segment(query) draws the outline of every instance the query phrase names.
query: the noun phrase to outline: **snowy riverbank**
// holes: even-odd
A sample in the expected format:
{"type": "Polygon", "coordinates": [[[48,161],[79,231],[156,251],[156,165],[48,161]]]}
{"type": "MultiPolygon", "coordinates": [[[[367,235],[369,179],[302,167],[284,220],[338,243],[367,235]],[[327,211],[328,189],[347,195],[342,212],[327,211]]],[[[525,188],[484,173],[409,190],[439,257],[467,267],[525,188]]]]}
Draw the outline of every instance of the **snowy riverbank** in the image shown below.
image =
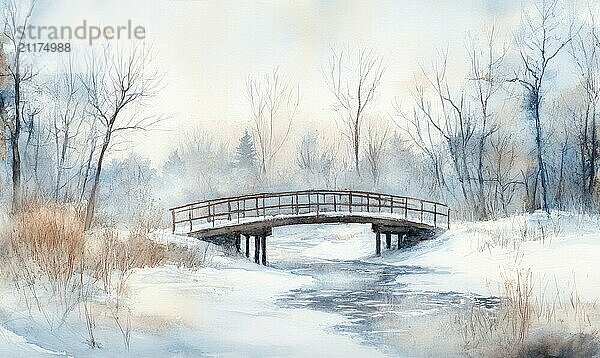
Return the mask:
{"type": "MultiPolygon", "coordinates": [[[[182,269],[172,265],[136,270],[128,281],[128,306],[132,308],[132,328],[130,349],[126,352],[116,327],[108,325],[110,318],[107,312],[99,312],[95,337],[102,346],[98,349],[91,349],[86,342],[85,322],[80,314],[50,328],[43,316],[51,313],[56,309],[45,307],[43,313],[33,309],[30,315],[18,294],[7,285],[1,293],[0,310],[0,351],[1,355],[21,357],[62,355],[78,357],[95,356],[111,357],[116,356],[210,356],[243,357],[287,356],[381,356],[375,348],[361,346],[349,337],[332,332],[334,326],[345,322],[346,318],[340,315],[309,310],[280,308],[275,301],[276,297],[285,292],[302,287],[312,282],[312,278],[257,265],[243,258],[230,258],[217,253],[211,258],[209,266],[195,270],[182,269]]],[[[205,246],[205,244],[185,237],[163,236],[157,241],[172,242],[187,246],[205,246]]]]}
{"type": "Polygon", "coordinates": [[[405,275],[398,277],[398,282],[409,285],[412,290],[443,292],[451,291],[476,294],[484,296],[501,296],[503,283],[518,269],[532,272],[534,283],[551,293],[576,291],[582,299],[591,302],[596,301],[600,294],[600,275],[597,270],[597,260],[600,255],[600,222],[598,217],[555,212],[549,217],[544,213],[537,213],[512,217],[488,222],[455,224],[452,229],[436,240],[422,243],[417,247],[398,253],[390,253],[382,258],[383,262],[398,265],[415,265],[435,269],[436,272],[415,277],[405,275]]]}
{"type": "MultiPolygon", "coordinates": [[[[441,331],[414,342],[415,329],[422,337],[431,320],[442,314],[449,320],[459,306],[445,310],[448,294],[486,297],[503,295],[503,283],[519,270],[531,272],[535,291],[544,290],[549,295],[576,293],[581,302],[595,302],[600,295],[600,278],[596,270],[596,261],[600,251],[600,224],[597,218],[556,212],[550,217],[537,213],[487,222],[458,224],[439,238],[408,249],[385,251],[382,257],[374,257],[374,237],[369,225],[319,225],[278,228],[270,238],[269,267],[258,266],[242,256],[228,257],[212,247],[207,267],[191,270],[168,264],[153,268],[136,269],[127,282],[127,303],[131,310],[131,340],[129,352],[123,347],[121,335],[111,322],[110,313],[97,307],[96,337],[102,348],[92,350],[86,342],[85,323],[81,312],[73,314],[69,319],[49,325],[47,315],[59,310],[50,308],[27,310],[22,298],[8,282],[0,293],[0,355],[21,357],[62,355],[79,357],[94,356],[240,356],[374,356],[395,354],[378,348],[379,340],[358,339],[366,323],[349,332],[341,332],[339,327],[351,327],[358,321],[374,318],[369,327],[371,334],[382,328],[386,339],[398,339],[397,345],[413,345],[413,352],[428,348],[447,333],[441,331]],[[379,291],[368,292],[379,286],[386,296],[379,297],[379,291]],[[422,302],[428,294],[435,302],[422,302]],[[361,263],[360,273],[350,270],[361,263]],[[377,324],[376,316],[387,321],[377,324]]],[[[156,241],[192,247],[206,247],[204,243],[186,237],[159,234],[156,241]]],[[[447,349],[440,346],[438,350],[428,350],[429,355],[447,349]]],[[[45,300],[49,292],[40,292],[45,300]]]]}

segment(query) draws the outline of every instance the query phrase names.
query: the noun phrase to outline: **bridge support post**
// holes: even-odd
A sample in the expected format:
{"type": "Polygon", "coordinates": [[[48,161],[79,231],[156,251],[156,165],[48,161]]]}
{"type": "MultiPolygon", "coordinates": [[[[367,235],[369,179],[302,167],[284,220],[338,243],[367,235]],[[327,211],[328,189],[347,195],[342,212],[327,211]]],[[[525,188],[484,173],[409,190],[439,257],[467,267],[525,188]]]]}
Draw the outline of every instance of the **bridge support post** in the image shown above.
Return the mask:
{"type": "Polygon", "coordinates": [[[406,234],[404,233],[399,233],[398,236],[398,240],[397,249],[401,249],[404,245],[405,237],[406,239],[406,234]]]}
{"type": "Polygon", "coordinates": [[[235,234],[235,242],[236,252],[239,253],[241,252],[241,239],[240,234],[235,234]]]}
{"type": "Polygon", "coordinates": [[[265,265],[267,264],[267,251],[266,246],[267,248],[266,239],[266,235],[263,234],[260,239],[261,240],[262,254],[262,264],[265,265]]]}
{"type": "Polygon", "coordinates": [[[259,264],[259,257],[260,243],[259,236],[255,236],[254,239],[255,243],[254,246],[255,250],[254,259],[255,263],[259,264]]]}
{"type": "Polygon", "coordinates": [[[250,255],[250,236],[246,234],[244,235],[245,237],[246,242],[245,245],[245,256],[248,258],[250,255]]]}
{"type": "Polygon", "coordinates": [[[391,249],[391,232],[387,232],[385,233],[386,237],[386,249],[391,249]]]}
{"type": "Polygon", "coordinates": [[[380,256],[381,254],[381,235],[380,231],[377,231],[376,234],[376,245],[375,252],[377,256],[380,256]]]}

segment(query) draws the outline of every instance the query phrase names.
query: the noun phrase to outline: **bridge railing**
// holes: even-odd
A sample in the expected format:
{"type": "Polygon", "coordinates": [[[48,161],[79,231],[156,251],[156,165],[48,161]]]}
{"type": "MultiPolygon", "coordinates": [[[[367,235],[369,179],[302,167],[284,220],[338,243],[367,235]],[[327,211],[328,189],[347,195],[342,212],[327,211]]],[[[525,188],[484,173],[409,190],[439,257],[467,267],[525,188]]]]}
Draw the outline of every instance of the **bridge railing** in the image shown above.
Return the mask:
{"type": "Polygon", "coordinates": [[[172,231],[175,232],[177,227],[183,226],[191,232],[197,224],[204,227],[246,222],[254,218],[287,215],[301,215],[314,214],[318,215],[336,213],[380,213],[385,216],[399,217],[414,222],[428,224],[434,227],[449,228],[450,222],[450,210],[446,205],[431,201],[416,198],[371,192],[342,190],[338,191],[326,190],[308,190],[272,193],[263,193],[201,201],[177,207],[170,209],[172,221],[172,231]]]}

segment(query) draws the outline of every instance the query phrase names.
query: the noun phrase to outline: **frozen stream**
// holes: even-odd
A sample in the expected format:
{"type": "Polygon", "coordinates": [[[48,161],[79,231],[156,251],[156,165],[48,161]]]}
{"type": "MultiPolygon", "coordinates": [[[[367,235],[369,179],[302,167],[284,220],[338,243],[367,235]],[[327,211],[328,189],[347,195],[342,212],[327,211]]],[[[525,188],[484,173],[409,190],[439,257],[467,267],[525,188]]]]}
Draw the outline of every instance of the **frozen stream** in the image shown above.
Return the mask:
{"type": "Polygon", "coordinates": [[[397,255],[397,251],[384,252],[384,259],[373,257],[374,237],[368,225],[326,225],[293,227],[277,230],[269,240],[269,259],[271,267],[314,278],[314,283],[279,296],[277,302],[284,308],[298,308],[340,314],[349,319],[334,327],[335,332],[348,335],[361,344],[372,346],[389,355],[451,354],[460,339],[453,324],[455,317],[471,305],[476,304],[490,307],[497,303],[497,299],[475,297],[453,292],[443,293],[412,292],[406,284],[398,283],[396,279],[401,275],[410,275],[414,281],[436,272],[432,268],[416,266],[389,265],[385,263],[385,256],[397,255]]]}

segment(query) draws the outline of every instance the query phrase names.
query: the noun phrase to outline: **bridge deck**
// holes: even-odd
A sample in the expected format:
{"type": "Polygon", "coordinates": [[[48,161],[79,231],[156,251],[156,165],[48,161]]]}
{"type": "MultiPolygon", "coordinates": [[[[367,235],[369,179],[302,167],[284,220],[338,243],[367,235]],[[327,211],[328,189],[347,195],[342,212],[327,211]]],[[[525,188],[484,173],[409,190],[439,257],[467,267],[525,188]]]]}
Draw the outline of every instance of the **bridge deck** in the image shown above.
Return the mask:
{"type": "Polygon", "coordinates": [[[232,223],[225,223],[222,226],[218,224],[216,226],[208,225],[197,227],[187,235],[207,239],[214,237],[227,236],[233,236],[237,234],[260,235],[266,232],[270,233],[270,228],[290,225],[309,224],[348,223],[371,224],[375,227],[386,228],[396,233],[403,230],[411,230],[415,231],[424,230],[434,230],[433,226],[429,224],[409,221],[399,216],[383,215],[378,215],[374,213],[350,213],[336,212],[334,213],[322,213],[318,215],[316,213],[312,213],[297,215],[281,215],[266,217],[256,217],[232,223]]]}
{"type": "Polygon", "coordinates": [[[411,228],[415,230],[431,230],[449,227],[450,212],[446,205],[426,200],[371,192],[355,191],[310,190],[278,193],[264,193],[202,201],[170,209],[172,216],[172,232],[182,231],[191,236],[206,238],[232,235],[241,233],[250,234],[256,232],[263,233],[273,227],[300,224],[337,223],[367,223],[383,227],[393,227],[399,230],[411,228]]]}

